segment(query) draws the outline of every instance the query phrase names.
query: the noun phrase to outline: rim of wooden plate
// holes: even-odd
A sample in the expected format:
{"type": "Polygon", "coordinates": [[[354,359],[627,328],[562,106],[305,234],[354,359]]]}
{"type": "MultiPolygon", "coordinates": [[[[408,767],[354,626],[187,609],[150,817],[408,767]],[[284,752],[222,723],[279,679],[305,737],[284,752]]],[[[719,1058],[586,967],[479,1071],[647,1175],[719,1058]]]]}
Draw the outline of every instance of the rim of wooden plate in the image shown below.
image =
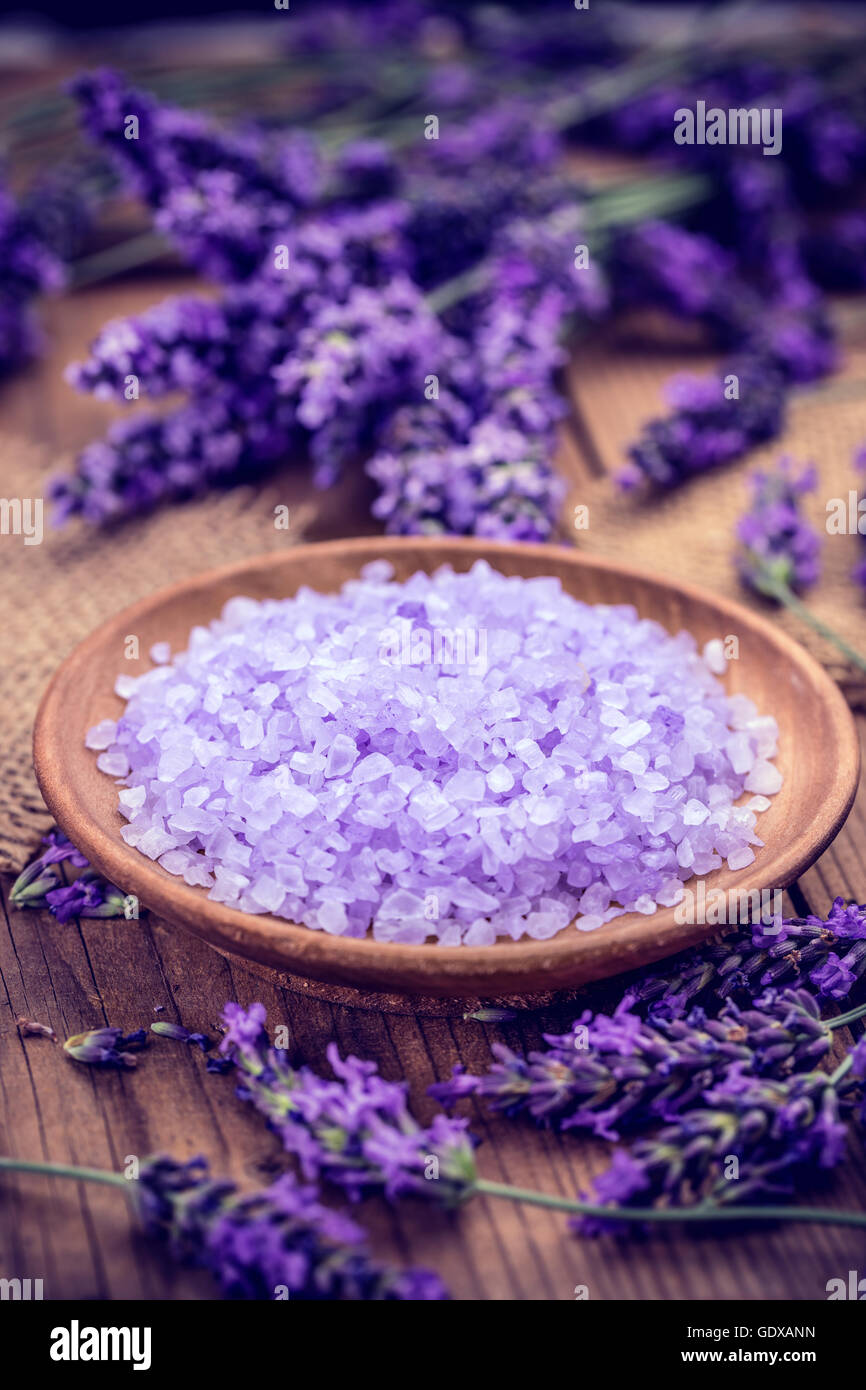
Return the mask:
{"type": "MultiPolygon", "coordinates": [[[[706,888],[750,890],[788,887],[824,851],[847,817],[856,794],[860,762],[859,740],[851,712],[830,675],[797,642],[752,610],[708,592],[562,546],[492,542],[471,538],[363,538],[305,545],[227,565],[157,591],[108,619],[73,650],[53,676],[39,708],[34,733],[34,764],[41,791],[58,824],[102,874],[170,923],[187,928],[221,949],[316,980],[361,988],[450,995],[522,994],[583,984],[661,959],[717,933],[718,926],[676,922],[673,908],[661,908],[652,915],[628,914],[590,933],[567,928],[549,940],[498,941],[487,948],[408,945],[330,935],[268,915],[248,914],[208,899],[204,888],[190,886],[123,843],[113,781],[95,770],[95,755],[82,743],[87,726],[106,713],[93,714],[94,701],[118,713],[123,703],[112,692],[124,636],[140,631],[144,619],[181,602],[196,606],[188,628],[216,616],[229,595],[224,590],[282,597],[303,584],[329,592],[375,558],[398,562],[400,575],[449,563],[462,570],[480,557],[511,573],[597,576],[615,587],[635,588],[633,598],[617,594],[613,602],[633,602],[642,616],[659,618],[652,607],[702,608],[719,617],[718,631],[757,638],[774,670],[772,686],[802,706],[796,718],[804,740],[795,757],[808,762],[808,784],[789,813],[785,843],[767,844],[747,869],[733,872],[724,867],[705,877],[706,888]],[[324,567],[333,577],[316,582],[324,567]],[[209,609],[208,594],[221,591],[209,609]]],[[[149,667],[147,658],[127,666],[132,674],[149,667]]],[[[778,796],[791,795],[791,769],[778,796]]],[[[780,714],[765,701],[760,713],[780,714]]]]}

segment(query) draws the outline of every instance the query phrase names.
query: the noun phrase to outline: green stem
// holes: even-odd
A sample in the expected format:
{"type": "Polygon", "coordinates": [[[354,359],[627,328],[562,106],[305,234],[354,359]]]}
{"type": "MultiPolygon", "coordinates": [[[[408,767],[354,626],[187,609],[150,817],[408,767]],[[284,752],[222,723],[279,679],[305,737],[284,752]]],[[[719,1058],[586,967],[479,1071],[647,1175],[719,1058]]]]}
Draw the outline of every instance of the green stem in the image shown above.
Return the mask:
{"type": "MultiPolygon", "coordinates": [[[[811,1223],[866,1227],[866,1212],[843,1211],[821,1208],[793,1207],[723,1207],[707,1203],[685,1208],[625,1208],[595,1204],[544,1193],[479,1178],[473,1184],[469,1195],[480,1194],[575,1214],[633,1222],[678,1223],[790,1220],[811,1223]]],[[[129,1183],[122,1175],[104,1170],[0,1157],[0,1170],[34,1173],[80,1181],[93,1181],[129,1190],[129,1183]]]]}
{"type": "Polygon", "coordinates": [[[171,253],[172,248],[159,233],[146,232],[140,235],[78,260],[72,263],[71,288],[78,289],[102,281],[120,273],[156,261],[171,253]]]}
{"type": "Polygon", "coordinates": [[[866,1016],[866,1005],[863,1005],[858,1008],[851,1010],[836,1017],[828,1021],[828,1028],[835,1029],[845,1026],[865,1016],[866,1016]]]}
{"type": "Polygon", "coordinates": [[[765,592],[789,609],[793,614],[832,644],[860,671],[866,673],[866,658],[849,645],[843,638],[813,613],[796,595],[784,581],[768,577],[765,592]]]}
{"type": "Polygon", "coordinates": [[[780,1206],[755,1207],[741,1206],[722,1207],[708,1203],[678,1208],[627,1208],[600,1205],[537,1192],[479,1178],[474,1184],[473,1191],[485,1195],[582,1215],[629,1222],[682,1223],[754,1221],[764,1222],[782,1220],[866,1228],[866,1212],[860,1212],[819,1208],[780,1206]]]}
{"type": "Polygon", "coordinates": [[[838,1067],[830,1074],[829,1081],[830,1085],[836,1086],[841,1079],[848,1073],[853,1064],[853,1053],[848,1053],[838,1067]]]}
{"type": "MultiPolygon", "coordinates": [[[[658,179],[654,178],[630,182],[592,195],[586,203],[585,230],[599,237],[610,228],[623,226],[647,217],[657,217],[692,206],[706,196],[708,182],[702,176],[684,175],[658,179]]],[[[440,314],[458,302],[483,289],[490,275],[492,260],[485,258],[463,272],[439,285],[425,297],[427,305],[435,314],[440,314]]]]}
{"type": "Polygon", "coordinates": [[[100,1169],[42,1162],[0,1156],[0,1170],[17,1171],[43,1174],[41,1175],[70,1178],[74,1180],[99,1182],[108,1185],[129,1188],[129,1181],[120,1174],[100,1169]]]}

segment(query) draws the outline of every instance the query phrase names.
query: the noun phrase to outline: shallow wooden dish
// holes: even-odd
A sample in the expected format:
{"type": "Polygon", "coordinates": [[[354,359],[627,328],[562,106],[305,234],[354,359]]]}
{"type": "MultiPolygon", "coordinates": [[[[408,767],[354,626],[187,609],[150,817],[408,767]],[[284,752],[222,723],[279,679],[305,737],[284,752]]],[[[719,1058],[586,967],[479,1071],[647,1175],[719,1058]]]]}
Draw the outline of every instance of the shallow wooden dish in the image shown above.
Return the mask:
{"type": "Polygon", "coordinates": [[[399,945],[331,936],[269,916],[250,915],[209,900],[204,889],[190,887],[123,843],[114,780],[96,770],[96,756],[84,747],[85,731],[102,718],[117,718],[124,703],[112,693],[117,674],[146,670],[151,644],[168,639],[174,651],[184,649],[190,628],[214,619],[230,596],[289,596],[302,584],[331,592],[373,558],[388,557],[400,579],[446,562],[463,571],[481,556],[507,574],[559,576],[565,589],[588,602],[629,603],[673,632],[686,627],[700,642],[733,634],[739,638],[739,660],[731,661],[725,680],[730,691],[743,691],[779,723],[783,787],[757,825],[765,844],[751,867],[735,873],[723,868],[706,877],[707,890],[784,888],[821,855],[844,821],[853,802],[859,774],[859,744],[851,715],[836,685],[806,651],[770,623],[737,604],[565,548],[453,539],[368,538],[304,546],[223,568],[160,591],[107,621],[73,651],[56,673],[39,708],[34,737],[35,767],[41,790],[59,825],[103,874],[169,922],[193,930],[217,948],[292,975],[362,991],[472,998],[523,995],[572,987],[660,959],[714,933],[717,927],[676,923],[672,907],[648,917],[631,913],[590,934],[568,929],[548,941],[521,940],[478,949],[399,945]],[[137,635],[142,659],[124,660],[124,638],[137,635]]]}

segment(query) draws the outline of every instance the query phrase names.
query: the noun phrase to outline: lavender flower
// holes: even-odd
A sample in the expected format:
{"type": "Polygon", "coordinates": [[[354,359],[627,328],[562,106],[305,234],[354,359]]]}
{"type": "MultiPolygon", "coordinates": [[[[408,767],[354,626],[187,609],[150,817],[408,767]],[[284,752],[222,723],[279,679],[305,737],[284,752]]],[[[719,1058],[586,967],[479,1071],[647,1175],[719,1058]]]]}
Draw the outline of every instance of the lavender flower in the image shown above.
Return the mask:
{"type": "Polygon", "coordinates": [[[270,1046],[264,1026],[264,1006],[254,1004],[248,1011],[230,1002],[222,1015],[228,1029],[220,1048],[239,1074],[238,1094],[263,1114],[287,1150],[298,1158],[305,1178],[325,1177],[344,1189],[353,1200],[368,1192],[382,1191],[390,1199],[409,1193],[437,1199],[450,1206],[470,1195],[475,1178],[473,1143],[465,1121],[438,1114],[427,1128],[418,1124],[408,1110],[406,1085],[381,1079],[374,1064],[351,1056],[343,1060],[332,1043],[326,1055],[337,1079],[322,1078],[307,1068],[292,1069],[283,1051],[270,1046]]]}
{"type": "Polygon", "coordinates": [[[299,210],[316,199],[322,174],[308,137],[269,138],[258,129],[224,130],[202,116],[160,104],[128,85],[122,75],[106,70],[80,76],[71,84],[89,137],[110,155],[129,184],[155,211],[155,225],[177,244],[183,255],[198,269],[216,279],[229,282],[247,279],[273,251],[274,243],[284,243],[299,210]]]}
{"type": "Polygon", "coordinates": [[[217,1280],[227,1298],[259,1299],[428,1301],[449,1297],[437,1275],[423,1269],[396,1271],[374,1262],[365,1246],[365,1232],[350,1218],[319,1203],[317,1188],[303,1184],[287,1173],[263,1190],[239,1196],[234,1183],[210,1177],[207,1162],[200,1156],[181,1163],[165,1155],[145,1160],[133,1193],[146,1232],[167,1242],[172,1258],[206,1268],[217,1280]]]}
{"type": "Polygon", "coordinates": [[[806,255],[809,272],[825,289],[839,291],[860,291],[866,286],[866,213],[856,210],[836,214],[819,230],[811,234],[806,243],[806,255]]]}
{"type": "Polygon", "coordinates": [[[45,1037],[54,1043],[58,1042],[57,1034],[51,1026],[26,1016],[20,1016],[15,1020],[21,1036],[38,1036],[45,1037]]]}
{"type": "Polygon", "coordinates": [[[125,1036],[119,1028],[105,1027],[88,1031],[69,1037],[64,1043],[64,1049],[73,1060],[86,1064],[122,1068],[134,1068],[138,1062],[132,1049],[138,1050],[146,1045],[146,1033],[143,1028],[125,1036]]]}
{"type": "Polygon", "coordinates": [[[791,460],[782,459],[775,473],[758,472],[753,477],[753,499],[751,509],[738,522],[737,535],[743,547],[738,562],[740,575],[745,583],[757,592],[772,597],[780,585],[800,592],[815,583],[820,573],[818,555],[820,544],[817,532],[800,515],[800,497],[814,489],[817,483],[817,474],[814,468],[806,468],[798,477],[793,474],[791,460]]]}
{"type": "MultiPolygon", "coordinates": [[[[363,294],[359,286],[395,276],[400,266],[396,232],[400,213],[381,205],[370,212],[346,212],[325,226],[308,228],[296,236],[290,275],[272,268],[248,284],[230,289],[219,305],[188,297],[170,300],[136,318],[109,325],[94,344],[89,362],[70,370],[72,383],[103,398],[124,399],[125,385],[131,374],[144,392],[158,398],[170,392],[192,391],[190,402],[162,418],[139,416],[112,425],[106,441],[88,446],[78,458],[74,473],[54,479],[51,491],[58,522],[76,514],[102,524],[169,501],[194,496],[211,487],[252,480],[292,447],[302,446],[304,430],[298,414],[300,383],[294,396],[284,394],[278,372],[293,344],[303,342],[316,352],[310,327],[326,309],[337,319],[348,296],[363,294]]],[[[372,336],[369,351],[374,354],[378,338],[372,336]]]]}
{"type": "Polygon", "coordinates": [[[91,870],[87,870],[69,885],[50,890],[45,895],[45,904],[59,922],[64,923],[74,918],[111,918],[125,915],[126,895],[91,870]]]}
{"type": "Polygon", "coordinates": [[[650,422],[629,452],[631,467],[621,472],[618,480],[623,488],[631,488],[643,479],[660,488],[671,487],[691,475],[730,461],[778,434],[783,426],[784,384],[780,372],[764,358],[743,357],[727,362],[719,375],[708,378],[679,376],[669,386],[668,399],[674,407],[674,415],[650,422]],[[725,385],[731,376],[736,377],[738,396],[731,396],[725,385]]]}
{"type": "MultiPolygon", "coordinates": [[[[836,1167],[845,1155],[846,1127],[842,1119],[843,1095],[851,1081],[838,1086],[822,1071],[801,1072],[784,1081],[755,1077],[736,1064],[704,1092],[702,1105],[684,1112],[655,1135],[637,1140],[630,1148],[616,1150],[612,1164],[594,1183],[594,1200],[623,1207],[648,1206],[662,1199],[669,1205],[725,1205],[746,1202],[757,1197],[773,1200],[790,1192],[818,1171],[836,1167]],[[730,1160],[737,1159],[737,1177],[730,1177],[730,1160]]],[[[579,1235],[622,1230],[616,1219],[579,1218],[571,1224],[579,1235]]]]}
{"type": "Polygon", "coordinates": [[[32,302],[39,294],[54,291],[61,287],[64,277],[62,264],[38,234],[32,218],[15,201],[5,188],[0,187],[0,377],[16,369],[39,352],[41,338],[32,310],[32,302]]]}
{"type": "Polygon", "coordinates": [[[708,237],[662,221],[652,220],[620,235],[615,246],[612,275],[617,304],[622,308],[657,307],[687,319],[698,318],[719,329],[729,322],[735,259],[733,254],[708,237]]]}
{"type": "Polygon", "coordinates": [[[836,898],[826,919],[815,917],[778,919],[769,925],[746,926],[724,936],[720,941],[692,951],[664,970],[645,973],[623,996],[630,1008],[643,1009],[673,1017],[686,1012],[697,1001],[709,1012],[715,1012],[731,996],[749,1002],[765,988],[783,986],[809,987],[821,997],[827,997],[823,981],[838,987],[839,976],[825,968],[833,956],[844,962],[847,984],[845,993],[831,996],[838,999],[851,996],[866,974],[866,907],[848,903],[836,898]]]}
{"type": "Polygon", "coordinates": [[[60,881],[53,869],[54,865],[67,860],[77,867],[88,868],[88,862],[61,830],[52,830],[41,842],[49,847],[27,866],[16,879],[10,892],[10,901],[17,907],[32,906],[43,906],[46,893],[59,885],[60,881]]]}
{"type": "Polygon", "coordinates": [[[352,291],[344,304],[324,304],[298,332],[289,355],[272,370],[280,394],[293,399],[296,420],[313,432],[338,418],[351,421],[350,434],[354,447],[375,429],[375,421],[396,404],[423,398],[426,368],[444,361],[446,336],[437,318],[427,309],[420,294],[407,278],[398,278],[380,289],[360,287],[352,291]]]}
{"type": "Polygon", "coordinates": [[[467,1095],[477,1095],[509,1115],[526,1112],[537,1121],[564,1129],[585,1128],[604,1138],[615,1140],[621,1127],[633,1128],[672,1119],[697,1101],[712,1082],[724,1077],[734,1065],[757,1075],[781,1077],[809,1065],[830,1050],[832,1033],[821,1020],[815,1000],[805,991],[787,990],[767,995],[745,1010],[729,1000],[715,1020],[696,1007],[686,1016],[642,1020],[625,999],[612,1015],[585,1013],[565,1036],[545,1035],[546,1049],[530,1052],[526,1060],[501,1044],[492,1045],[496,1061],[487,1073],[473,1078],[457,1067],[451,1080],[431,1086],[430,1093],[446,1106],[467,1095]]]}
{"type": "Polygon", "coordinates": [[[98,875],[62,831],[54,830],[42,840],[49,848],[23,870],[14,883],[10,895],[11,902],[17,907],[47,908],[62,924],[76,917],[114,917],[124,915],[126,899],[123,893],[98,875]],[[66,860],[85,871],[68,886],[62,884],[53,866],[66,860]]]}

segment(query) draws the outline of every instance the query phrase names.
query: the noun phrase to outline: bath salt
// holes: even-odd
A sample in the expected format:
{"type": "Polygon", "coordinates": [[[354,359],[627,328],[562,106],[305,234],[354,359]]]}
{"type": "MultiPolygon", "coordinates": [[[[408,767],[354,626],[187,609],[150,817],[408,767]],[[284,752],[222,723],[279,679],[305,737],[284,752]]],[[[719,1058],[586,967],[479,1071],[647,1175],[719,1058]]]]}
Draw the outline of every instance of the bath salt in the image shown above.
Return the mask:
{"type": "Polygon", "coordinates": [[[685,880],[723,865],[742,869],[754,859],[757,817],[780,787],[774,722],[743,695],[728,696],[719,678],[719,653],[710,643],[702,654],[689,633],[672,635],[628,606],[589,605],[567,594],[555,578],[505,576],[480,560],[465,574],[446,568],[397,582],[387,561],[376,561],[334,595],[303,588],[289,600],[233,598],[210,627],[195,627],[183,652],[155,643],[152,669],[138,677],[121,676],[115,688],[128,703],[117,724],[103,719],[86,737],[103,771],[120,779],[118,799],[127,843],[218,901],[250,913],[272,913],[323,932],[388,941],[488,945],[502,937],[545,940],[566,929],[597,930],[626,911],[646,914],[679,901],[685,880]]]}

